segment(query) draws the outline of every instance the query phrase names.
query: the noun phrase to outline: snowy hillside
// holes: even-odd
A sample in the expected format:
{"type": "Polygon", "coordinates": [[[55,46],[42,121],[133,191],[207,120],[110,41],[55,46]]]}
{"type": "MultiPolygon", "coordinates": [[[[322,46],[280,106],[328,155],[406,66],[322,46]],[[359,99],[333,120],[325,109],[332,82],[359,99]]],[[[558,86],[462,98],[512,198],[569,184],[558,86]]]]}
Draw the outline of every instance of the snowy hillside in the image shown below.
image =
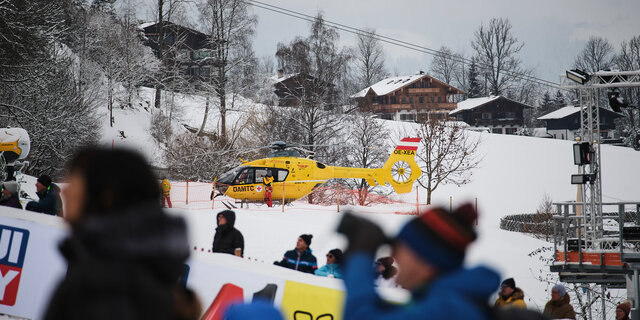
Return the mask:
{"type": "MultiPolygon", "coordinates": [[[[471,183],[460,187],[449,185],[440,186],[433,194],[433,203],[448,206],[451,196],[455,206],[465,201],[473,201],[477,198],[480,213],[479,228],[480,238],[471,248],[467,260],[469,264],[487,263],[499,270],[504,277],[514,277],[518,286],[522,287],[526,295],[526,302],[533,308],[542,308],[549,296],[548,285],[537,280],[541,273],[548,273],[548,267],[536,257],[527,255],[540,247],[551,247],[552,244],[521,234],[499,230],[500,217],[509,214],[534,212],[546,192],[554,201],[567,201],[576,199],[576,187],[570,184],[570,175],[577,171],[572,158],[572,142],[528,137],[469,132],[469,134],[482,140],[479,150],[482,160],[478,168],[474,170],[471,183]]],[[[298,202],[281,212],[281,208],[268,208],[264,206],[253,206],[249,209],[238,209],[237,227],[244,233],[246,244],[246,257],[269,265],[286,251],[294,247],[298,235],[304,233],[314,234],[312,247],[320,262],[324,262],[324,255],[329,249],[345,247],[344,240],[333,231],[340,216],[335,207],[314,206],[298,202]]],[[[640,160],[640,153],[627,148],[604,145],[602,149],[602,188],[604,201],[639,200],[635,185],[640,179],[640,171],[635,169],[640,160]]],[[[118,110],[116,114],[116,127],[106,128],[102,141],[109,144],[134,146],[143,152],[155,163],[161,163],[159,157],[161,151],[149,134],[152,107],[133,111],[118,110]],[[124,131],[126,138],[122,138],[118,131],[124,131]]],[[[214,209],[202,210],[171,209],[176,214],[183,215],[189,222],[193,247],[210,249],[216,223],[215,215],[223,206],[217,202],[214,209]]],[[[341,206],[341,211],[349,210],[360,211],[369,218],[380,223],[388,234],[394,234],[410,216],[392,214],[396,211],[409,211],[415,207],[416,196],[415,192],[395,197],[410,204],[398,210],[386,206],[362,208],[346,208],[341,206]]],[[[199,128],[204,108],[204,98],[175,95],[174,103],[181,112],[177,122],[199,128]]],[[[389,121],[379,121],[392,131],[392,146],[401,136],[413,133],[414,124],[389,121]]],[[[231,123],[262,107],[242,99],[236,111],[231,111],[231,123]]],[[[211,108],[206,130],[215,130],[218,122],[216,109],[211,108]]],[[[141,88],[141,95],[150,102],[154,91],[141,88]]],[[[422,189],[419,195],[423,203],[426,193],[422,189]]],[[[176,130],[184,130],[176,123],[176,130]]]]}

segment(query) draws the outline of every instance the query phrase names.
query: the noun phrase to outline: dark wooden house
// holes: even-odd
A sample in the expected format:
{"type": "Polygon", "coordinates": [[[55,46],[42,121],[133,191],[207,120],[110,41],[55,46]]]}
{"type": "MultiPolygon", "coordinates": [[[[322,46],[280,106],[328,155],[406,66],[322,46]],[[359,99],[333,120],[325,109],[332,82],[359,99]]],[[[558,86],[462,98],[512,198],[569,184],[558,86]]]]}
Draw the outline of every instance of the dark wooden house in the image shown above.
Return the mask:
{"type": "MultiPolygon", "coordinates": [[[[568,106],[536,118],[539,120],[545,121],[547,133],[556,139],[569,140],[574,140],[581,126],[580,119],[580,107],[568,106]]],[[[622,115],[604,108],[599,108],[600,132],[600,136],[604,139],[614,139],[615,120],[623,116],[622,115]]]]}
{"type": "Polygon", "coordinates": [[[334,84],[328,83],[320,80],[306,73],[285,74],[279,69],[277,76],[272,77],[274,89],[274,92],[278,99],[277,105],[282,106],[294,107],[306,103],[322,104],[328,107],[335,105],[336,99],[336,89],[334,84]]]}
{"type": "MultiPolygon", "coordinates": [[[[212,58],[212,46],[207,35],[196,30],[183,26],[169,22],[163,22],[164,35],[163,46],[163,62],[169,71],[177,69],[181,73],[188,76],[189,80],[204,80],[209,78],[214,62],[212,58]]],[[[159,40],[159,32],[158,23],[145,23],[138,26],[138,29],[142,31],[144,35],[145,44],[151,48],[158,58],[159,40]]]]}
{"type": "Polygon", "coordinates": [[[360,110],[377,114],[384,119],[408,121],[423,121],[432,118],[444,119],[448,118],[448,113],[456,108],[455,96],[465,92],[421,72],[415,75],[394,77],[388,78],[362,90],[351,96],[356,102],[360,110]]]}
{"type": "Polygon", "coordinates": [[[516,134],[524,125],[524,110],[533,107],[502,96],[490,96],[488,97],[472,98],[459,102],[457,109],[450,112],[450,116],[459,121],[463,121],[472,127],[481,128],[487,128],[491,133],[508,134],[516,134]]]}

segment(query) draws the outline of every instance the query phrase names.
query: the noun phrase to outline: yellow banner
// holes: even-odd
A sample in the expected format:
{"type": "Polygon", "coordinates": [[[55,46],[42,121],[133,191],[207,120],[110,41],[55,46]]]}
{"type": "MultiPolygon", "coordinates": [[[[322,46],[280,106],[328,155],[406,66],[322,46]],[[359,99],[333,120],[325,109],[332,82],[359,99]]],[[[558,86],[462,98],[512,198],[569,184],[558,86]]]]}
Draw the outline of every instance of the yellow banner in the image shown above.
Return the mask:
{"type": "Polygon", "coordinates": [[[282,301],[281,308],[282,312],[287,320],[341,320],[344,302],[344,292],[338,290],[317,286],[291,281],[286,281],[282,301]]]}

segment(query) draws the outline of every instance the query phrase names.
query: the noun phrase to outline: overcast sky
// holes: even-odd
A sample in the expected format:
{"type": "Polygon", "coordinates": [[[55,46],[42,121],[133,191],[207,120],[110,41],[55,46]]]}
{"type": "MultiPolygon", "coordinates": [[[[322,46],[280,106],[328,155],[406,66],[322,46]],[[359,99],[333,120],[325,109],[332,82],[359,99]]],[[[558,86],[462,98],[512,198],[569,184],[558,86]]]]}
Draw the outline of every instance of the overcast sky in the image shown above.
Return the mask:
{"type": "MultiPolygon", "coordinates": [[[[607,38],[617,51],[621,42],[640,35],[640,0],[488,0],[484,1],[472,0],[429,1],[385,0],[260,0],[270,4],[314,16],[320,11],[324,12],[325,19],[358,28],[373,27],[379,34],[435,49],[446,46],[469,57],[472,53],[470,42],[481,23],[487,24],[491,18],[501,17],[509,19],[513,27],[513,33],[524,45],[520,55],[525,67],[534,68],[538,77],[556,82],[566,69],[570,69],[574,59],[590,36],[599,36],[607,38]]],[[[309,32],[309,22],[253,6],[252,10],[259,18],[253,45],[258,57],[273,56],[278,42],[289,43],[296,35],[307,36],[309,32]]],[[[411,74],[419,70],[428,70],[432,56],[384,43],[387,69],[393,74],[411,74]]],[[[355,45],[355,35],[341,32],[341,44],[351,46],[355,45]]],[[[194,13],[188,20],[198,23],[194,13]]]]}
{"type": "MultiPolygon", "coordinates": [[[[534,1],[514,0],[491,0],[485,1],[467,0],[434,1],[374,0],[261,0],[270,4],[315,16],[319,10],[324,13],[325,19],[358,28],[367,27],[375,28],[377,33],[434,49],[446,46],[470,56],[472,52],[470,44],[475,30],[483,23],[487,24],[490,19],[496,17],[508,18],[513,26],[513,34],[526,45],[519,54],[525,66],[535,68],[538,77],[556,82],[566,69],[570,68],[574,59],[588,38],[593,35],[607,38],[618,51],[621,42],[640,35],[640,0],[538,0],[534,1]]],[[[308,35],[309,26],[308,22],[255,7],[253,11],[258,17],[258,24],[254,41],[254,48],[258,56],[274,55],[278,42],[289,42],[297,35],[308,35]]],[[[387,67],[392,73],[409,74],[421,69],[428,70],[432,56],[384,43],[387,67]]],[[[355,34],[340,33],[343,44],[353,46],[355,42],[355,34]]]]}

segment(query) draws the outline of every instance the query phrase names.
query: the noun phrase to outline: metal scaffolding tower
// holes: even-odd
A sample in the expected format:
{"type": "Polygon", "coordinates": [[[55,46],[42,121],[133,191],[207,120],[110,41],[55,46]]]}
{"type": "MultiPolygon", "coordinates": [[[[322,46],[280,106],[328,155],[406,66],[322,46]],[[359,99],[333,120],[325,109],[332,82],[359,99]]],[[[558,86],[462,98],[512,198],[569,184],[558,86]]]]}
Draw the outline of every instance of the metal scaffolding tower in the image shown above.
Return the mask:
{"type": "Polygon", "coordinates": [[[577,90],[579,99],[578,103],[581,110],[581,127],[578,135],[581,141],[590,143],[592,158],[590,163],[583,166],[581,173],[590,175],[592,179],[591,183],[584,184],[582,190],[582,200],[585,204],[581,210],[585,218],[584,237],[588,246],[594,249],[615,249],[618,240],[610,240],[604,237],[602,209],[601,170],[600,172],[601,158],[600,149],[601,141],[599,111],[602,100],[606,95],[602,92],[609,89],[628,87],[640,87],[640,70],[636,71],[599,71],[589,75],[584,84],[575,83],[564,77],[561,85],[562,89],[577,90]]]}
{"type": "MultiPolygon", "coordinates": [[[[583,184],[581,192],[582,202],[557,203],[559,216],[553,217],[559,226],[554,225],[554,246],[556,253],[555,262],[550,269],[559,273],[562,281],[577,283],[592,283],[601,285],[603,295],[606,287],[619,287],[628,286],[626,280],[631,276],[634,295],[634,308],[632,312],[634,319],[640,316],[640,285],[638,277],[640,266],[640,202],[631,202],[607,203],[603,205],[618,207],[618,215],[613,217],[603,213],[601,174],[601,155],[600,151],[601,139],[599,112],[601,103],[608,100],[605,91],[621,88],[640,87],[640,71],[600,71],[590,74],[577,70],[573,70],[566,73],[573,79],[563,78],[560,88],[577,91],[579,100],[581,126],[578,135],[580,142],[589,144],[589,162],[579,167],[579,172],[588,177],[587,183],[583,184]],[[625,206],[635,206],[635,222],[628,223],[625,206]],[[618,227],[619,231],[611,230],[612,220],[618,227]],[[573,207],[573,214],[569,212],[569,206],[573,207]]],[[[605,316],[603,296],[603,318],[605,316]]]]}

